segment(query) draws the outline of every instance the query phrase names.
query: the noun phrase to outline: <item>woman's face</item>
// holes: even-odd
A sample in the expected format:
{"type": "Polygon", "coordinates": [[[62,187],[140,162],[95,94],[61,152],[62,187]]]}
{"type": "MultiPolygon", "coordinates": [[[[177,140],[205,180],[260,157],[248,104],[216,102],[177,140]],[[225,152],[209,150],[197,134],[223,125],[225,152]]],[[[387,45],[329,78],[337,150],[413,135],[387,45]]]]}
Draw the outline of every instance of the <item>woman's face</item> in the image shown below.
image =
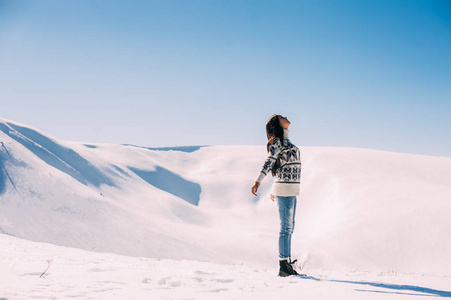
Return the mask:
{"type": "Polygon", "coordinates": [[[288,127],[289,127],[291,123],[287,118],[288,117],[279,116],[279,120],[280,124],[283,129],[288,129],[288,127]]]}

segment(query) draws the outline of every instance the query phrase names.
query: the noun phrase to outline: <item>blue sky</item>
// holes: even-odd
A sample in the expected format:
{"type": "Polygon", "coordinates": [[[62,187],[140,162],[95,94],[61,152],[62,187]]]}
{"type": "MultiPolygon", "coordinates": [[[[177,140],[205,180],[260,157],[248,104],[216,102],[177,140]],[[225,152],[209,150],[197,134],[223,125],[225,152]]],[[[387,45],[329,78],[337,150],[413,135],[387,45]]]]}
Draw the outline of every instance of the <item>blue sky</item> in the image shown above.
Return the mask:
{"type": "Polygon", "coordinates": [[[274,113],[287,115],[291,122],[291,140],[299,146],[327,146],[356,147],[451,157],[451,4],[448,0],[308,1],[269,1],[265,0],[153,1],[80,0],[44,1],[0,0],[0,116],[38,128],[62,139],[85,142],[122,143],[153,147],[183,145],[257,145],[267,143],[264,128],[267,118],[274,113]]]}

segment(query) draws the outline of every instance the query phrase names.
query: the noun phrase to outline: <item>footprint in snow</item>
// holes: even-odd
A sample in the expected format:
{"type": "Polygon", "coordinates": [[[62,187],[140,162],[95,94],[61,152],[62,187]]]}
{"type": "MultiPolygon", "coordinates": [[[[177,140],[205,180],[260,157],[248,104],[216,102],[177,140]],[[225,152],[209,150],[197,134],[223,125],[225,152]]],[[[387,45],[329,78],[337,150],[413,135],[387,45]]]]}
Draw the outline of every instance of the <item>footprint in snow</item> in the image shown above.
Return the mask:
{"type": "Polygon", "coordinates": [[[158,282],[159,285],[163,285],[173,287],[178,287],[182,286],[183,283],[179,280],[171,280],[171,278],[169,277],[164,277],[166,278],[161,278],[158,282]]]}
{"type": "Polygon", "coordinates": [[[212,279],[209,281],[214,281],[220,283],[230,283],[234,282],[234,279],[229,279],[225,278],[227,279],[212,279]]]}
{"type": "Polygon", "coordinates": [[[208,293],[217,293],[225,291],[229,291],[229,289],[225,288],[217,288],[215,289],[206,290],[203,292],[208,293]]]}
{"type": "Polygon", "coordinates": [[[198,270],[194,272],[194,274],[199,275],[217,275],[217,273],[212,273],[206,272],[199,270],[198,270]]]}

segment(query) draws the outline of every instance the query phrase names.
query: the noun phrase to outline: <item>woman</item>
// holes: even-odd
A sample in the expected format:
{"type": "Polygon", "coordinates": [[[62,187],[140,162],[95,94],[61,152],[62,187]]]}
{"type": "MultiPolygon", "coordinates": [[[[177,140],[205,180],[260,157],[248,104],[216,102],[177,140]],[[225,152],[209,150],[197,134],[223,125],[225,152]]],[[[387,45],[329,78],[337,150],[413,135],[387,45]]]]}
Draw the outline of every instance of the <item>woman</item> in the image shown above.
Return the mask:
{"type": "Polygon", "coordinates": [[[301,170],[300,152],[298,148],[290,142],[288,135],[289,133],[288,128],[291,124],[287,118],[279,115],[273,115],[266,124],[266,131],[268,140],[267,147],[268,157],[264,164],[260,174],[254,184],[251,190],[253,195],[257,196],[257,192],[265,176],[270,172],[276,179],[273,185],[273,191],[271,195],[271,200],[274,201],[274,195],[277,200],[281,225],[279,237],[279,262],[280,266],[279,275],[283,277],[298,274],[292,267],[291,256],[291,238],[294,228],[297,197],[299,194],[301,170]]]}

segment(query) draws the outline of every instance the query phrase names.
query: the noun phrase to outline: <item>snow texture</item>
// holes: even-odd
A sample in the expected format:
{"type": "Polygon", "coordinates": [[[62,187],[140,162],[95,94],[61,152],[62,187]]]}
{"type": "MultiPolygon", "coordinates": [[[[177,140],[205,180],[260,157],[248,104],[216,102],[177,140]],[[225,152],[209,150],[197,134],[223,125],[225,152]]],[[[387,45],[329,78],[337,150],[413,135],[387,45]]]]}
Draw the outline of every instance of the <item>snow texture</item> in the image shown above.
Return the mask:
{"type": "Polygon", "coordinates": [[[290,288],[316,299],[337,293],[358,299],[356,290],[366,291],[365,300],[387,295],[423,295],[448,297],[451,259],[451,219],[448,214],[451,209],[451,159],[353,148],[300,147],[303,173],[292,246],[306,273],[316,275],[301,281],[305,289],[298,289],[299,278],[277,279],[277,243],[279,224],[276,204],[270,201],[271,177],[265,179],[257,197],[250,195],[250,188],[266,157],[265,146],[203,146],[150,148],[127,145],[97,144],[62,141],[36,129],[8,120],[0,119],[0,230],[2,242],[2,280],[9,286],[0,288],[0,298],[22,299],[27,295],[20,292],[22,278],[29,283],[23,293],[35,291],[37,296],[63,298],[82,293],[82,286],[92,298],[126,295],[134,286],[139,292],[137,298],[142,295],[174,299],[177,291],[183,290],[184,298],[210,299],[213,290],[225,299],[270,297],[282,289],[290,288]],[[45,283],[35,276],[38,268],[29,260],[46,265],[46,259],[53,259],[45,283]],[[81,277],[71,283],[70,276],[81,277]],[[95,268],[109,271],[93,272],[95,268]],[[23,254],[15,257],[14,250],[23,254]],[[109,267],[109,259],[116,261],[109,267]],[[195,272],[206,272],[203,277],[195,272]],[[77,248],[61,248],[54,245],[77,248]]]}
{"type": "Polygon", "coordinates": [[[29,299],[33,298],[50,299],[203,299],[328,299],[345,299],[349,300],[366,299],[435,299],[439,297],[451,297],[451,277],[423,276],[419,277],[410,274],[353,272],[346,274],[338,272],[316,272],[307,277],[294,277],[282,278],[275,276],[276,269],[272,268],[251,267],[244,265],[228,265],[195,261],[121,256],[113,254],[95,253],[82,250],[26,241],[0,234],[0,263],[2,267],[0,271],[0,299],[29,299]]]}

